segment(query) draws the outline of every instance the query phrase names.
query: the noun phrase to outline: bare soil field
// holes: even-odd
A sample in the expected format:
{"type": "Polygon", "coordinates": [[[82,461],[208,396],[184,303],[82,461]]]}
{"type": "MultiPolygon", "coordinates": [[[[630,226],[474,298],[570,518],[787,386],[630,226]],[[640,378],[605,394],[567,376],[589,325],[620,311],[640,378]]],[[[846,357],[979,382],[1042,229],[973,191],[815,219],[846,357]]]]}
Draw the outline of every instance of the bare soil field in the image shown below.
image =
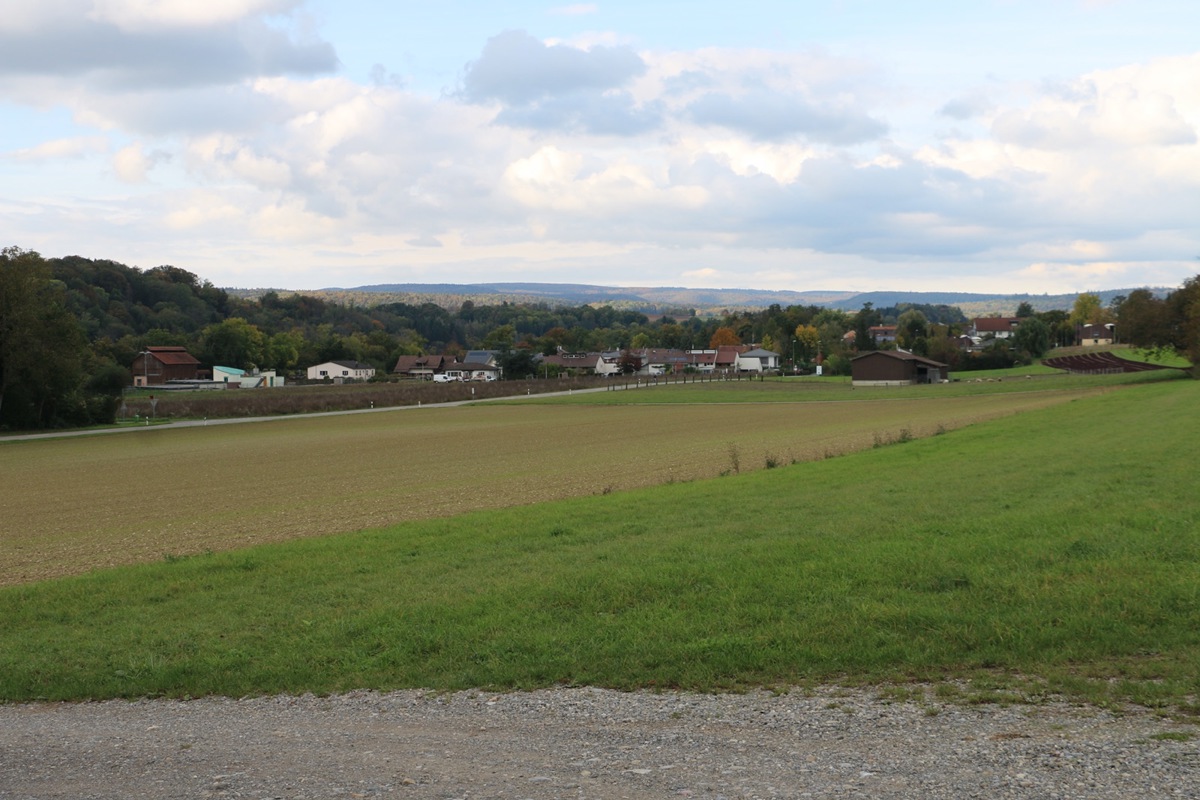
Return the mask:
{"type": "Polygon", "coordinates": [[[0,443],[0,485],[5,486],[0,511],[0,586],[83,573],[93,569],[284,540],[360,530],[402,522],[703,478],[838,455],[909,436],[922,437],[985,420],[1069,401],[1086,393],[1077,390],[901,400],[714,405],[548,406],[475,406],[407,409],[342,417],[292,418],[240,425],[140,431],[130,435],[0,443]]]}

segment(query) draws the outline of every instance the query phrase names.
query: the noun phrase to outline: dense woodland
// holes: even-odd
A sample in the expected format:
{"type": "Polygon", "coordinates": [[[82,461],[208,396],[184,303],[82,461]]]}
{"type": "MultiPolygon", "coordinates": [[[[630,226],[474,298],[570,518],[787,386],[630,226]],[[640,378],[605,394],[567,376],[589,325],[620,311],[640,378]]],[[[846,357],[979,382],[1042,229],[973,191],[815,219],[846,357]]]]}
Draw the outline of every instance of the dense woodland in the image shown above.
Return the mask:
{"type": "Polygon", "coordinates": [[[536,354],[619,350],[631,348],[702,348],[723,344],[756,344],[783,354],[784,362],[805,370],[820,356],[833,374],[846,373],[855,349],[844,344],[844,335],[853,329],[859,350],[875,346],[866,330],[873,325],[898,325],[899,345],[951,365],[956,370],[1005,367],[1035,359],[1055,344],[1070,344],[1078,322],[1114,321],[1127,343],[1197,353],[1200,347],[1200,275],[1164,299],[1141,289],[1102,307],[1097,295],[1080,295],[1074,310],[1036,313],[1024,303],[1016,315],[1026,317],[1014,342],[997,341],[977,353],[963,353],[952,340],[969,322],[957,307],[942,305],[865,306],[854,313],[812,305],[731,311],[702,318],[693,312],[653,317],[635,310],[592,305],[554,306],[544,303],[481,305],[466,299],[453,308],[429,302],[419,304],[343,305],[303,294],[270,292],[255,299],[235,296],[182,268],[161,266],[144,270],[115,262],[75,256],[45,259],[35,252],[13,247],[0,251],[0,429],[26,429],[111,422],[122,390],[132,382],[128,368],[140,350],[153,345],[183,345],[205,365],[269,369],[291,376],[311,364],[350,359],[373,364],[384,379],[399,355],[425,353],[461,354],[472,348],[503,352],[507,378],[524,378],[536,370],[536,354]]]}

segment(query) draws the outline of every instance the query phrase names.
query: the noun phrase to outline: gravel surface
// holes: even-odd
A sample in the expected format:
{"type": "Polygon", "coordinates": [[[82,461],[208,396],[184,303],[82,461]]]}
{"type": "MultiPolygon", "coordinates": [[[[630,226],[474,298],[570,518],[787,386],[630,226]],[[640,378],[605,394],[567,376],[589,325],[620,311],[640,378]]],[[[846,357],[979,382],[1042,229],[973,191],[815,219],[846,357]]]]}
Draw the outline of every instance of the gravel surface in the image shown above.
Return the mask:
{"type": "Polygon", "coordinates": [[[342,696],[0,705],[0,798],[452,798],[924,798],[1200,798],[1200,729],[1137,710],[1119,714],[1066,704],[957,706],[925,701],[890,703],[868,691],[829,689],[784,694],[700,695],[674,693],[623,693],[585,688],[516,693],[354,693],[342,696]]]}

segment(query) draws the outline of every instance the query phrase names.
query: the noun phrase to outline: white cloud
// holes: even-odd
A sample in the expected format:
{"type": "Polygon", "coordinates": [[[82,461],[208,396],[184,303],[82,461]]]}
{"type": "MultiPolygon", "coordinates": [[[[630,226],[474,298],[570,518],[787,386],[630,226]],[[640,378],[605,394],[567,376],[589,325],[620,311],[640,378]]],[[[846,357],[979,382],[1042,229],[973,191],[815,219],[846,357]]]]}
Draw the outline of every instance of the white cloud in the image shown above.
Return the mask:
{"type": "Polygon", "coordinates": [[[47,141],[30,148],[24,148],[8,153],[7,157],[17,161],[37,162],[66,159],[75,159],[108,151],[108,139],[102,136],[80,136],[47,141]]]}
{"type": "Polygon", "coordinates": [[[416,274],[573,280],[586,275],[626,275],[631,280],[809,288],[898,281],[1010,282],[1027,280],[1029,289],[1072,281],[1122,279],[1187,268],[1200,192],[1200,54],[1147,61],[1040,84],[994,81],[923,94],[909,86],[899,93],[878,63],[814,47],[793,51],[717,47],[688,50],[636,48],[621,33],[587,33],[557,42],[514,31],[494,35],[443,94],[420,92],[402,81],[323,74],[336,68],[332,50],[288,25],[302,7],[291,0],[186,2],[45,0],[65,21],[33,9],[0,19],[0,99],[70,111],[75,131],[29,147],[25,138],[0,163],[24,179],[55,164],[104,189],[70,202],[62,190],[47,189],[36,214],[0,212],[12,236],[43,236],[50,227],[135,252],[154,241],[203,265],[239,260],[278,261],[320,277],[320,265],[349,264],[381,273],[402,264],[416,274]],[[926,124],[955,127],[932,131],[911,122],[922,107],[926,124]],[[18,29],[33,33],[14,52],[18,29]]]}
{"type": "Polygon", "coordinates": [[[164,218],[165,223],[172,229],[192,229],[202,227],[210,227],[214,222],[223,225],[241,222],[245,216],[246,209],[236,203],[222,193],[207,191],[194,191],[179,197],[175,204],[177,207],[167,212],[164,218]]]}
{"type": "Polygon", "coordinates": [[[140,143],[134,143],[118,151],[113,158],[113,166],[118,179],[125,183],[135,184],[145,182],[150,163],[140,143]]]}
{"type": "Polygon", "coordinates": [[[110,23],[125,31],[142,31],[165,27],[190,27],[219,25],[268,14],[280,14],[291,10],[300,4],[300,0],[93,0],[87,17],[98,22],[110,23]]]}
{"type": "Polygon", "coordinates": [[[331,46],[289,26],[287,18],[270,16],[295,6],[294,2],[215,0],[194,3],[189,0],[51,0],[36,12],[19,12],[11,19],[0,13],[0,91],[19,97],[19,85],[32,78],[43,78],[42,89],[54,100],[88,94],[234,84],[259,75],[316,74],[335,70],[338,60],[331,46]]]}

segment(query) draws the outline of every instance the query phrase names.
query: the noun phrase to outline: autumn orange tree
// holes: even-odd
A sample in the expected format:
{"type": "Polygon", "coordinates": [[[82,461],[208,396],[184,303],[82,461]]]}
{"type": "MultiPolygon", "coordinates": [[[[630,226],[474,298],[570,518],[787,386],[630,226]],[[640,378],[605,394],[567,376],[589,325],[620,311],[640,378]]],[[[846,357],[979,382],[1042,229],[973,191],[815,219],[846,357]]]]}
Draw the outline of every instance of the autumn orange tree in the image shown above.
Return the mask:
{"type": "Polygon", "coordinates": [[[721,346],[735,346],[741,344],[741,340],[732,328],[728,327],[720,327],[714,333],[710,340],[709,345],[710,349],[714,349],[721,346]]]}

